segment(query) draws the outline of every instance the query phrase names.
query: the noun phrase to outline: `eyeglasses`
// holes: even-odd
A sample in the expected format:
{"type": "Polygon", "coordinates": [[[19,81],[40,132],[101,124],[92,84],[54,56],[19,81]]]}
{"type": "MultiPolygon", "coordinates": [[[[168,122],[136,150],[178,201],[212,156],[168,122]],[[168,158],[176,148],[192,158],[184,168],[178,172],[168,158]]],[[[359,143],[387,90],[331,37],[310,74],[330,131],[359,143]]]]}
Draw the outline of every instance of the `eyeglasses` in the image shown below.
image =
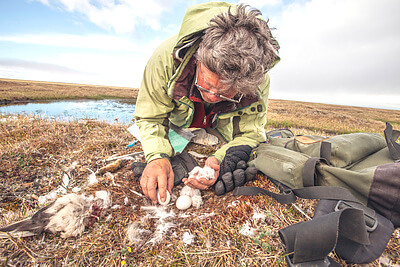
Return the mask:
{"type": "Polygon", "coordinates": [[[223,100],[231,102],[238,103],[240,102],[243,96],[243,94],[241,93],[238,100],[237,100],[230,98],[229,98],[218,93],[212,91],[201,86],[197,83],[198,79],[199,67],[197,67],[196,74],[195,82],[195,86],[202,90],[206,92],[214,95],[223,100]]]}

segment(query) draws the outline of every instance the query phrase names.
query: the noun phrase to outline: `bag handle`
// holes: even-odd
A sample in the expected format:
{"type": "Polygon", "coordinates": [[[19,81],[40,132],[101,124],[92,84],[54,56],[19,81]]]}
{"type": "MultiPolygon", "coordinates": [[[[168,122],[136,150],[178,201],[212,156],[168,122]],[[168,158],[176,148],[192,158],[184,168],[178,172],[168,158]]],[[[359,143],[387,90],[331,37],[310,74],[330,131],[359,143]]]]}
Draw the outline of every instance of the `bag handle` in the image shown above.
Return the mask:
{"type": "Polygon", "coordinates": [[[387,122],[386,123],[386,129],[385,127],[384,133],[389,152],[392,158],[397,161],[400,160],[400,144],[395,141],[400,137],[400,131],[396,130],[393,130],[393,128],[391,124],[387,122]]]}
{"type": "MultiPolygon", "coordinates": [[[[305,163],[302,172],[303,187],[309,187],[316,186],[319,176],[318,178],[318,173],[316,170],[317,163],[318,164],[322,162],[328,165],[330,165],[327,159],[315,157],[310,157],[305,163]]],[[[329,150],[330,148],[330,143],[326,143],[324,144],[329,144],[329,150]]],[[[329,152],[330,154],[330,149],[329,152]]]]}

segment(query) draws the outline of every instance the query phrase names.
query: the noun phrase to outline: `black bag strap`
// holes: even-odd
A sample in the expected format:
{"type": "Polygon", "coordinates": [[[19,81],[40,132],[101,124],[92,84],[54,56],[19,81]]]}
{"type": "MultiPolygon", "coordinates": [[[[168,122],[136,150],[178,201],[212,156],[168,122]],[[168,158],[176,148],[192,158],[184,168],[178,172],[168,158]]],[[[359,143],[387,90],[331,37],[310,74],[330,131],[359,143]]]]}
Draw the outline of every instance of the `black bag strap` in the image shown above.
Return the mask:
{"type": "Polygon", "coordinates": [[[328,162],[332,161],[331,160],[331,144],[330,142],[322,141],[321,144],[320,157],[324,159],[328,162]]]}
{"type": "Polygon", "coordinates": [[[287,227],[279,231],[280,238],[285,243],[288,256],[285,258],[289,266],[341,266],[337,263],[326,256],[335,248],[338,241],[339,232],[341,236],[362,244],[369,245],[369,238],[364,225],[364,219],[362,210],[354,209],[344,209],[315,218],[311,221],[298,223],[287,227]]]}
{"type": "Polygon", "coordinates": [[[353,196],[348,189],[342,187],[324,186],[316,186],[319,174],[316,169],[317,164],[322,163],[329,164],[325,158],[311,157],[306,161],[302,171],[303,188],[291,189],[287,187],[282,190],[281,194],[274,193],[262,188],[256,187],[236,187],[232,195],[267,195],[272,197],[282,204],[289,204],[295,202],[298,197],[308,199],[321,199],[342,200],[357,203],[360,201],[353,196]]]}
{"type": "Polygon", "coordinates": [[[281,194],[272,192],[265,189],[258,187],[244,186],[242,187],[236,187],[233,192],[233,195],[236,196],[242,195],[249,196],[266,195],[272,197],[277,201],[282,204],[289,204],[295,202],[297,199],[295,192],[296,190],[291,189],[287,189],[282,192],[281,194]]]}
{"type": "Polygon", "coordinates": [[[295,202],[298,196],[300,198],[311,199],[318,199],[341,200],[356,203],[360,203],[347,189],[342,187],[326,186],[316,186],[300,188],[292,189],[286,189],[281,193],[274,193],[265,189],[258,187],[244,186],[246,187],[238,187],[233,190],[233,195],[237,196],[242,195],[248,196],[265,195],[272,197],[280,203],[283,204],[289,204],[295,202]]]}
{"type": "MultiPolygon", "coordinates": [[[[279,234],[287,249],[288,255],[286,259],[289,266],[341,266],[326,256],[336,247],[339,234],[360,244],[369,244],[368,229],[366,217],[373,219],[374,211],[362,205],[346,188],[326,186],[315,186],[295,189],[285,189],[279,194],[257,187],[238,187],[234,190],[233,195],[269,195],[282,204],[289,204],[296,201],[297,197],[309,199],[321,199],[340,200],[339,204],[344,201],[355,204],[344,208],[340,208],[336,211],[309,221],[295,224],[280,230],[279,234]],[[362,209],[357,207],[361,205],[362,209]]],[[[367,222],[373,226],[374,223],[367,222]]]]}
{"type": "Polygon", "coordinates": [[[387,122],[386,123],[386,127],[384,131],[384,133],[386,141],[390,154],[393,159],[397,161],[400,160],[400,144],[395,141],[400,137],[400,131],[396,130],[393,130],[393,128],[391,124],[387,122]]]}
{"type": "Polygon", "coordinates": [[[321,162],[328,164],[328,163],[325,159],[316,157],[312,157],[307,160],[304,165],[302,172],[303,185],[304,187],[308,187],[315,186],[317,183],[318,178],[318,174],[316,170],[316,166],[321,162]]]}
{"type": "Polygon", "coordinates": [[[322,199],[339,200],[339,203],[352,203],[343,207],[337,206],[334,212],[315,218],[310,221],[300,223],[289,226],[279,231],[280,238],[287,248],[287,253],[286,260],[289,266],[303,267],[310,266],[327,266],[332,267],[340,265],[327,256],[336,246],[339,235],[347,238],[362,245],[369,245],[369,238],[368,231],[375,230],[377,221],[373,210],[361,204],[346,188],[327,186],[313,186],[301,188],[293,189],[286,188],[279,194],[257,187],[238,187],[234,190],[233,195],[269,195],[282,204],[289,204],[295,202],[298,197],[308,199],[322,199]]]}

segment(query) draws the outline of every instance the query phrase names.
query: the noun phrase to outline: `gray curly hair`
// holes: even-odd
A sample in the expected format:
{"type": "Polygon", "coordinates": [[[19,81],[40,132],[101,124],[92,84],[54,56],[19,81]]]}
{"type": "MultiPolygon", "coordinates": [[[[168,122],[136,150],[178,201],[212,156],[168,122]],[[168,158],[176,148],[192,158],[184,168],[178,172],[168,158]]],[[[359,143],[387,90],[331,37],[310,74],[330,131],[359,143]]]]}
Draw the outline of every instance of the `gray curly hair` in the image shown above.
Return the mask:
{"type": "Polygon", "coordinates": [[[261,12],[255,9],[246,10],[247,5],[239,4],[234,15],[229,8],[227,13],[220,14],[210,21],[210,25],[206,30],[197,52],[196,57],[206,68],[215,73],[220,77],[222,83],[227,85],[231,89],[233,88],[240,93],[247,95],[255,95],[257,91],[257,87],[264,81],[266,72],[271,68],[279,58],[278,53],[280,47],[278,43],[272,35],[267,21],[260,18],[261,12]]]}

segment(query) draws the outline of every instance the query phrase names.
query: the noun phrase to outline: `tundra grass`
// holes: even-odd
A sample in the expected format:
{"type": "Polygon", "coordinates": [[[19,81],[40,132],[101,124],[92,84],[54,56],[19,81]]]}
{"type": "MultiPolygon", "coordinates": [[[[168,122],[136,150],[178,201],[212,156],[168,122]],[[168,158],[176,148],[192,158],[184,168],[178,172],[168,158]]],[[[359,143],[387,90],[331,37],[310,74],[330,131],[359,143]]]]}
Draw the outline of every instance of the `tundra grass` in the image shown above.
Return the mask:
{"type": "MultiPolygon", "coordinates": [[[[204,203],[199,210],[191,209],[185,212],[178,211],[174,206],[167,207],[177,215],[170,221],[175,224],[158,244],[150,242],[158,224],[154,218],[150,218],[140,207],[150,205],[148,200],[133,193],[142,191],[129,166],[133,160],[125,161],[122,168],[106,175],[98,176],[98,184],[87,186],[87,179],[89,175],[107,164],[106,159],[113,155],[122,155],[141,151],[140,145],[126,148],[134,139],[126,130],[127,125],[106,123],[90,120],[66,122],[27,116],[0,115],[0,227],[26,218],[39,209],[38,198],[61,185],[63,176],[69,166],[76,166],[69,172],[70,178],[69,193],[72,187],[81,187],[80,193],[89,195],[99,190],[110,191],[113,208],[103,210],[98,220],[77,237],[64,239],[58,234],[42,234],[38,236],[23,238],[8,238],[0,240],[0,264],[6,266],[53,266],[57,265],[82,266],[266,266],[285,266],[285,249],[279,238],[278,231],[286,226],[308,220],[313,214],[316,202],[308,200],[298,200],[294,205],[282,205],[267,197],[235,197],[230,193],[217,197],[211,189],[202,192],[204,203]],[[137,242],[130,241],[125,234],[130,223],[142,223],[150,233],[145,235],[137,242]],[[195,236],[192,243],[184,242],[183,233],[189,233],[195,236]],[[253,235],[245,235],[245,226],[251,227],[253,235]],[[261,219],[254,214],[262,214],[261,219]]],[[[296,134],[333,135],[354,132],[372,132],[383,133],[386,121],[391,122],[395,129],[400,129],[400,111],[383,110],[282,100],[269,100],[267,131],[277,128],[289,128],[296,134]]],[[[13,83],[9,80],[1,80],[2,96],[10,100],[22,100],[66,97],[71,98],[108,97],[129,98],[138,94],[136,89],[118,88],[114,91],[107,87],[98,87],[98,91],[91,86],[73,85],[24,81],[13,83]]],[[[368,266],[393,266],[400,263],[400,232],[396,229],[383,256],[368,266]]],[[[246,184],[277,190],[265,177],[258,175],[256,179],[246,184]]],[[[206,147],[192,144],[187,148],[203,154],[213,153],[216,147],[206,147]]],[[[345,266],[349,266],[335,255],[330,255],[345,266]]],[[[179,188],[175,188],[173,194],[177,194],[179,188]]],[[[134,160],[143,161],[141,156],[134,160]]]]}
{"type": "MultiPolygon", "coordinates": [[[[26,116],[8,116],[0,115],[0,227],[24,219],[39,209],[38,197],[43,195],[60,186],[62,177],[66,169],[75,162],[75,167],[70,173],[69,192],[72,187],[81,187],[81,194],[92,194],[100,189],[110,191],[113,208],[103,210],[98,220],[84,231],[82,235],[75,238],[62,239],[59,234],[42,234],[37,236],[24,238],[9,238],[0,240],[0,261],[2,265],[47,266],[61,265],[82,266],[280,266],[286,266],[284,258],[286,252],[278,234],[278,230],[298,222],[307,221],[313,214],[316,202],[308,200],[298,200],[294,205],[282,205],[268,197],[235,197],[230,193],[217,197],[211,189],[202,192],[204,204],[198,209],[193,209],[183,212],[172,206],[166,207],[177,215],[170,221],[176,225],[166,233],[162,241],[157,243],[150,242],[158,224],[154,218],[150,218],[140,207],[150,205],[148,200],[132,192],[141,192],[140,187],[129,166],[132,161],[127,161],[122,168],[108,175],[98,176],[99,183],[91,186],[86,185],[90,170],[96,171],[107,164],[106,159],[113,155],[121,155],[141,151],[141,146],[126,148],[133,138],[126,130],[126,125],[110,124],[89,120],[63,122],[26,116]],[[129,241],[126,236],[127,226],[134,222],[143,224],[150,233],[143,236],[141,241],[135,242],[129,241]],[[188,232],[194,236],[193,243],[184,243],[183,236],[188,232]],[[244,227],[252,227],[252,235],[245,235],[244,227]],[[254,214],[264,214],[258,217],[254,214]]],[[[384,266],[389,259],[394,263],[400,263],[399,230],[393,234],[383,257],[368,266],[384,266]]],[[[260,186],[272,190],[277,190],[266,178],[260,175],[246,185],[260,186]]],[[[210,151],[210,147],[190,145],[189,149],[202,153],[210,151]]],[[[291,128],[296,134],[310,134],[316,131],[305,128],[291,128]]],[[[346,264],[335,255],[330,255],[345,266],[352,266],[346,264]]],[[[320,132],[329,132],[326,128],[320,132]]],[[[178,187],[172,193],[177,194],[178,187]]],[[[144,161],[140,157],[135,160],[144,161]]]]}
{"type": "Polygon", "coordinates": [[[13,103],[34,101],[53,100],[78,99],[136,99],[138,90],[136,88],[93,85],[50,82],[32,81],[5,79],[0,79],[0,93],[1,91],[0,103],[6,104],[13,103]]]}
{"type": "Polygon", "coordinates": [[[383,133],[387,122],[390,122],[394,128],[400,128],[400,110],[375,109],[371,108],[347,106],[325,104],[295,101],[279,100],[270,99],[267,117],[268,119],[267,128],[286,128],[305,129],[309,131],[326,135],[331,135],[344,134],[358,132],[370,132],[383,133]]]}

